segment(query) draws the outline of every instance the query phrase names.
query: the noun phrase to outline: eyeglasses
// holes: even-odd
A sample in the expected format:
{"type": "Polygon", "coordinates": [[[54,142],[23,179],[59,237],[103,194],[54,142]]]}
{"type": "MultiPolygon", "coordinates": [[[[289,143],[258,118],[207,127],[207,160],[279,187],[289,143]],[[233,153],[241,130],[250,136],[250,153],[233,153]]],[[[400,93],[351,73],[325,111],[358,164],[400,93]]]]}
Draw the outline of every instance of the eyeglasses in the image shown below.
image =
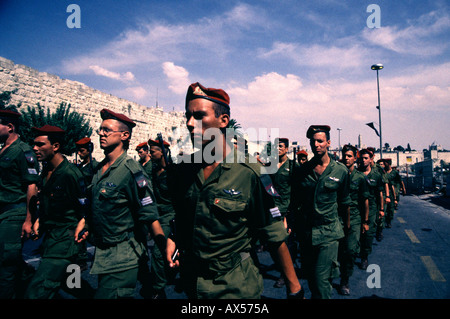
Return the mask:
{"type": "Polygon", "coordinates": [[[95,131],[99,135],[101,135],[101,132],[103,132],[103,135],[108,136],[112,134],[112,133],[119,132],[125,132],[123,131],[115,131],[110,129],[106,127],[101,127],[95,131]]]}

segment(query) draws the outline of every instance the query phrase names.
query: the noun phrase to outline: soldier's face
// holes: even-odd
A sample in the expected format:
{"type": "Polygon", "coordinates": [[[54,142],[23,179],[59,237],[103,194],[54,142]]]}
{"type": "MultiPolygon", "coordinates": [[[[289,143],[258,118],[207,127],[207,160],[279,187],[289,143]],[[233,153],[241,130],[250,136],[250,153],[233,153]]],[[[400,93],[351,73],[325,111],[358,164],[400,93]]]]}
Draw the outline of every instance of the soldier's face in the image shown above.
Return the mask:
{"type": "Polygon", "coordinates": [[[150,149],[151,157],[157,161],[161,160],[162,158],[162,149],[157,146],[151,146],[150,149]]]}
{"type": "Polygon", "coordinates": [[[9,136],[10,128],[8,125],[4,124],[3,125],[0,119],[0,142],[3,143],[6,141],[9,136]]]}
{"type": "Polygon", "coordinates": [[[88,149],[86,148],[80,147],[77,152],[79,157],[80,157],[81,160],[85,160],[84,159],[88,158],[89,154],[88,149]]]}
{"type": "Polygon", "coordinates": [[[330,145],[330,140],[327,140],[326,133],[324,132],[316,132],[310,140],[310,145],[314,155],[322,155],[326,153],[328,148],[330,145]]]}
{"type": "Polygon", "coordinates": [[[218,117],[215,116],[214,108],[213,107],[214,103],[205,99],[197,98],[198,99],[191,100],[186,108],[186,115],[187,123],[186,121],[187,129],[189,130],[192,142],[197,147],[206,145],[217,137],[220,133],[220,129],[224,128],[228,125],[229,119],[229,115],[223,114],[218,117]]]}
{"type": "Polygon", "coordinates": [[[47,136],[39,136],[34,139],[34,143],[33,150],[35,152],[36,156],[39,161],[50,161],[53,157],[55,154],[56,149],[55,148],[55,144],[56,146],[57,144],[59,148],[59,143],[51,144],[50,141],[47,136]]]}
{"type": "Polygon", "coordinates": [[[145,151],[141,148],[142,149],[139,149],[138,153],[139,157],[143,160],[147,158],[146,157],[148,153],[149,152],[145,151]]]}
{"type": "Polygon", "coordinates": [[[345,163],[346,167],[350,167],[355,163],[356,159],[356,157],[354,156],[352,151],[347,151],[344,155],[344,165],[345,163]]]}
{"type": "Polygon", "coordinates": [[[113,149],[119,145],[124,141],[128,139],[130,133],[123,130],[123,127],[120,122],[114,119],[107,119],[103,121],[99,130],[100,147],[103,149],[108,149],[112,148],[113,149]]]}
{"type": "Polygon", "coordinates": [[[284,143],[279,143],[278,146],[278,155],[280,159],[282,157],[287,153],[288,149],[285,145],[284,143]]]}
{"type": "Polygon", "coordinates": [[[367,154],[363,154],[362,157],[362,163],[363,167],[367,167],[371,165],[371,159],[369,155],[367,154]]]}

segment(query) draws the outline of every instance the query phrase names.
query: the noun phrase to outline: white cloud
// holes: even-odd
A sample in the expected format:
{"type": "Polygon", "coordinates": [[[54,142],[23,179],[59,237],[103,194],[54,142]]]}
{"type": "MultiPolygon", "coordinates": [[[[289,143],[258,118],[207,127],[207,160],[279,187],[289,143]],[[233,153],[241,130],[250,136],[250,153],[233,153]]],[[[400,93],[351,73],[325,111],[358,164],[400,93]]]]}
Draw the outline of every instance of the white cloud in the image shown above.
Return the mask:
{"type": "Polygon", "coordinates": [[[135,80],[133,73],[129,72],[122,74],[116,72],[110,71],[104,68],[97,65],[90,65],[89,68],[91,70],[97,75],[103,76],[109,78],[126,82],[133,81],[135,80]]]}
{"type": "Polygon", "coordinates": [[[362,32],[362,38],[375,45],[380,46],[392,51],[403,54],[408,54],[424,56],[431,56],[441,54],[448,46],[448,41],[435,41],[435,37],[441,34],[447,34],[450,30],[450,18],[446,15],[433,11],[409,22],[411,24],[403,29],[396,26],[386,26],[376,29],[365,28],[362,32]]]}
{"type": "Polygon", "coordinates": [[[348,47],[327,46],[314,44],[310,45],[305,45],[297,43],[274,42],[271,50],[260,50],[259,57],[266,59],[271,59],[275,58],[288,59],[298,65],[317,67],[325,67],[337,69],[352,68],[358,67],[362,65],[364,60],[368,53],[367,49],[364,48],[357,44],[352,44],[348,47]]]}
{"type": "Polygon", "coordinates": [[[189,79],[189,72],[184,68],[180,66],[176,66],[173,62],[164,62],[162,65],[163,70],[168,79],[170,84],[168,88],[177,94],[182,94],[186,92],[186,88],[190,85],[191,81],[189,79]]]}

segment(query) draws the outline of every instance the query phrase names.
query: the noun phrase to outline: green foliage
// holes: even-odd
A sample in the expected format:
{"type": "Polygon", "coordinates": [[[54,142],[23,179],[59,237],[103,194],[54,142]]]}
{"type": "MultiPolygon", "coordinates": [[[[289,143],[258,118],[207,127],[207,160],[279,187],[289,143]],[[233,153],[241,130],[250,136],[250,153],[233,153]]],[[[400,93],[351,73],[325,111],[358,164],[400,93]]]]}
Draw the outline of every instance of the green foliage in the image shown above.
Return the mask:
{"type": "Polygon", "coordinates": [[[234,118],[230,119],[229,123],[227,127],[228,128],[230,128],[234,130],[234,135],[236,135],[242,137],[243,135],[242,131],[241,133],[241,128],[242,128],[240,124],[238,123],[237,123],[236,119],[232,119],[234,118]]]}
{"type": "Polygon", "coordinates": [[[23,140],[29,142],[34,138],[31,130],[32,127],[41,127],[47,124],[59,127],[66,131],[65,140],[63,147],[63,153],[69,155],[75,152],[76,150],[75,142],[84,137],[91,137],[93,130],[90,126],[88,121],[84,119],[84,115],[70,111],[71,105],[61,102],[55,112],[51,113],[48,107],[45,113],[45,108],[38,103],[37,103],[36,107],[27,106],[27,111],[22,111],[23,119],[22,117],[23,122],[20,129],[20,134],[23,140]]]}
{"type": "MultiPolygon", "coordinates": [[[[60,127],[66,131],[65,141],[62,152],[67,155],[73,154],[76,150],[75,142],[84,137],[91,137],[93,130],[89,125],[89,121],[85,119],[83,114],[70,110],[72,105],[61,102],[55,112],[51,113],[49,108],[46,109],[38,103],[37,103],[35,107],[27,106],[25,110],[21,109],[22,117],[22,122],[18,130],[18,132],[22,140],[31,144],[34,138],[31,128],[34,127],[41,127],[47,124],[60,127]]],[[[17,106],[10,104],[11,96],[18,90],[0,92],[0,109],[5,109],[17,111],[22,106],[20,102],[17,106]]]]}

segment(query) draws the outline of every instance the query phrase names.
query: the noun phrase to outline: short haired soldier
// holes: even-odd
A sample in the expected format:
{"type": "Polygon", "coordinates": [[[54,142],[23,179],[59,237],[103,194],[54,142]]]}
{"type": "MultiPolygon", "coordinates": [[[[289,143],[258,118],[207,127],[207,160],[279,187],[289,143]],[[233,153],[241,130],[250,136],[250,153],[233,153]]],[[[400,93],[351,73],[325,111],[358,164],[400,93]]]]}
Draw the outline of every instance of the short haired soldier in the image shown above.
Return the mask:
{"type": "Polygon", "coordinates": [[[360,244],[360,233],[368,229],[369,207],[368,197],[370,196],[364,174],[357,170],[355,166],[358,157],[358,152],[357,148],[351,145],[344,145],[342,150],[343,156],[342,161],[349,171],[349,192],[351,200],[350,209],[350,226],[345,233],[345,237],[341,241],[339,245],[339,253],[338,257],[340,265],[341,280],[339,288],[339,293],[343,295],[350,295],[349,283],[349,279],[353,273],[353,265],[359,252],[360,244]],[[363,224],[363,229],[360,228],[363,224]]]}
{"type": "Polygon", "coordinates": [[[29,285],[25,295],[26,299],[50,299],[54,297],[60,288],[62,283],[66,277],[67,266],[76,262],[76,258],[87,248],[82,242],[86,237],[88,233],[79,234],[85,227],[85,217],[87,208],[86,186],[83,174],[63,156],[61,152],[63,145],[65,131],[58,127],[49,125],[45,125],[40,128],[33,127],[32,130],[35,136],[33,149],[39,161],[43,162],[43,168],[41,176],[39,199],[39,217],[33,225],[34,232],[40,236],[45,235],[42,244],[41,262],[29,285]]]}
{"type": "Polygon", "coordinates": [[[133,128],[136,124],[126,116],[104,108],[100,113],[103,120],[100,127],[97,131],[100,141],[100,146],[104,151],[105,159],[99,163],[92,181],[92,214],[88,220],[96,249],[91,274],[98,274],[98,287],[95,298],[104,299],[132,298],[138,278],[139,269],[147,266],[148,259],[146,245],[147,237],[143,230],[147,226],[157,245],[165,248],[165,237],[159,222],[157,208],[151,185],[140,165],[126,154],[129,145],[133,128]]]}
{"type": "Polygon", "coordinates": [[[150,179],[152,172],[153,164],[152,159],[149,150],[149,146],[146,142],[142,142],[136,146],[136,151],[138,152],[139,158],[139,162],[142,166],[144,169],[144,171],[150,179]]]}
{"type": "Polygon", "coordinates": [[[338,276],[338,252],[339,240],[344,237],[344,228],[349,228],[349,210],[350,200],[348,186],[348,171],[343,164],[335,161],[329,156],[328,151],[331,142],[329,135],[330,127],[326,125],[313,125],[308,128],[306,136],[310,141],[310,145],[314,155],[312,159],[298,169],[294,175],[291,193],[292,211],[296,212],[297,216],[296,228],[299,232],[302,267],[306,274],[313,299],[330,299],[332,289],[331,280],[338,276]]]}
{"type": "Polygon", "coordinates": [[[21,285],[20,278],[25,269],[25,263],[22,258],[22,242],[32,234],[32,203],[37,194],[37,184],[39,180],[39,169],[38,162],[34,153],[29,145],[20,140],[18,133],[20,123],[21,113],[9,110],[0,110],[0,143],[4,145],[0,150],[0,299],[9,299],[15,297],[21,298],[23,292],[16,292],[21,285]]]}
{"type": "Polygon", "coordinates": [[[186,110],[187,125],[193,144],[201,149],[200,153],[195,153],[172,170],[174,202],[176,213],[176,240],[167,239],[167,260],[172,267],[181,266],[180,275],[188,298],[209,299],[229,298],[233,299],[242,298],[246,299],[260,298],[263,288],[263,280],[250,255],[252,245],[258,237],[264,242],[268,242],[270,248],[277,251],[281,266],[286,276],[287,291],[297,297],[303,297],[303,291],[297,278],[285,240],[288,235],[281,219],[281,215],[273,200],[274,193],[269,176],[260,173],[260,164],[248,162],[244,153],[233,151],[233,146],[227,141],[224,133],[230,119],[229,95],[221,89],[207,88],[196,82],[188,87],[185,106],[186,110]],[[181,251],[179,260],[171,260],[177,248],[181,251]],[[199,154],[202,159],[196,162],[199,154]]]}
{"type": "Polygon", "coordinates": [[[361,235],[360,241],[361,245],[360,250],[360,257],[361,259],[360,268],[365,270],[368,265],[368,256],[371,254],[373,241],[377,230],[377,220],[380,220],[384,214],[384,206],[383,193],[384,183],[382,177],[372,165],[374,153],[368,149],[362,149],[360,152],[361,160],[361,164],[358,168],[365,176],[369,191],[369,218],[364,223],[365,228],[361,235]]]}

